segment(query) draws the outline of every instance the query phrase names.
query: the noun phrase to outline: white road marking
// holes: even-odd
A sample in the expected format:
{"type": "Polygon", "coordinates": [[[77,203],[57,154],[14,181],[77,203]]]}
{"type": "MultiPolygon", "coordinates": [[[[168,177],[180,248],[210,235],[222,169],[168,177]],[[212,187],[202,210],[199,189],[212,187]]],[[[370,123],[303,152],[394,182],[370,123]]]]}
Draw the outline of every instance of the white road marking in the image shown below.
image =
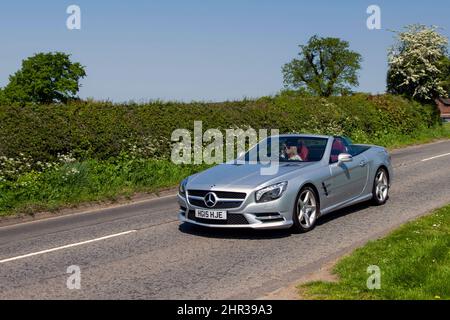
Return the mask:
{"type": "Polygon", "coordinates": [[[65,249],[70,248],[87,244],[104,240],[120,236],[126,235],[132,233],[137,232],[137,230],[131,230],[129,231],[123,232],[106,236],[94,239],[76,243],[71,244],[58,247],[41,251],[27,254],[10,258],[2,260],[0,260],[0,264],[13,261],[30,257],[43,254],[52,252],[65,249]]]}
{"type": "Polygon", "coordinates": [[[448,156],[450,156],[450,153],[445,153],[447,154],[443,154],[435,156],[421,160],[423,162],[429,161],[434,159],[443,157],[448,156]]]}

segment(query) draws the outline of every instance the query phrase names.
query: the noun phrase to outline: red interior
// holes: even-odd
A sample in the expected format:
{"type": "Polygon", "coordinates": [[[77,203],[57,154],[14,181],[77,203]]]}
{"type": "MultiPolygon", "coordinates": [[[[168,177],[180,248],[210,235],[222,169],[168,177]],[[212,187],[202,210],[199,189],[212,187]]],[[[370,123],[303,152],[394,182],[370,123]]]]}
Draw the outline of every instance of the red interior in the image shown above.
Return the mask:
{"type": "Polygon", "coordinates": [[[337,139],[335,139],[332,146],[331,155],[331,159],[330,157],[331,162],[337,162],[339,154],[344,153],[347,151],[345,146],[341,140],[337,139]]]}
{"type": "Polygon", "coordinates": [[[308,161],[309,150],[306,146],[302,145],[298,147],[299,153],[299,155],[303,161],[308,161]]]}

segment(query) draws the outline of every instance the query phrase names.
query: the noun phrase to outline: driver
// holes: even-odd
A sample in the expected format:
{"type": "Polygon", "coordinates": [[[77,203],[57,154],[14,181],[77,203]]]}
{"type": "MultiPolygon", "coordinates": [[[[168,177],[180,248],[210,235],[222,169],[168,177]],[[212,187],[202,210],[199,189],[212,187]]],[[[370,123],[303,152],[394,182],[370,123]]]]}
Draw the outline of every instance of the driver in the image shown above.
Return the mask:
{"type": "Polygon", "coordinates": [[[285,146],[285,150],[286,158],[290,161],[304,161],[298,153],[298,147],[295,145],[289,143],[285,146]]]}

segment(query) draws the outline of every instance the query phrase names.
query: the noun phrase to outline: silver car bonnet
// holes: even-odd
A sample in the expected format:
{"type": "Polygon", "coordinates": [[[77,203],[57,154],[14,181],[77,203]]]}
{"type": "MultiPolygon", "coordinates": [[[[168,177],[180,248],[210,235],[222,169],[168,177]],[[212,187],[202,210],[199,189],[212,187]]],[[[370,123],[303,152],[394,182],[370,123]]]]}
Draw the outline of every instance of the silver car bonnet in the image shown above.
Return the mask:
{"type": "Polygon", "coordinates": [[[260,164],[253,163],[239,164],[224,164],[218,165],[196,175],[190,178],[187,185],[188,189],[203,189],[208,190],[214,187],[215,190],[222,188],[226,189],[231,188],[255,188],[267,182],[275,179],[296,170],[302,169],[314,164],[314,162],[307,162],[303,163],[279,163],[278,173],[271,175],[262,175],[261,170],[264,166],[260,164]]]}

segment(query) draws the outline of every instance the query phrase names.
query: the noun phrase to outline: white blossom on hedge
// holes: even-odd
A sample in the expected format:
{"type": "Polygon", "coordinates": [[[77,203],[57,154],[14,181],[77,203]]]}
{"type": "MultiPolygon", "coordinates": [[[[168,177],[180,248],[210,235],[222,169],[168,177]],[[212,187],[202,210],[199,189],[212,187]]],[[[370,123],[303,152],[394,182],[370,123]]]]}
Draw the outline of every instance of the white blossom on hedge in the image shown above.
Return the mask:
{"type": "Polygon", "coordinates": [[[440,84],[440,77],[442,72],[439,68],[439,63],[447,55],[448,39],[437,32],[437,27],[433,26],[429,27],[422,25],[411,25],[406,27],[406,31],[401,32],[397,32],[397,43],[390,48],[388,55],[389,72],[388,77],[388,90],[391,92],[410,95],[413,98],[425,100],[429,100],[439,95],[444,95],[445,91],[440,84]]]}

